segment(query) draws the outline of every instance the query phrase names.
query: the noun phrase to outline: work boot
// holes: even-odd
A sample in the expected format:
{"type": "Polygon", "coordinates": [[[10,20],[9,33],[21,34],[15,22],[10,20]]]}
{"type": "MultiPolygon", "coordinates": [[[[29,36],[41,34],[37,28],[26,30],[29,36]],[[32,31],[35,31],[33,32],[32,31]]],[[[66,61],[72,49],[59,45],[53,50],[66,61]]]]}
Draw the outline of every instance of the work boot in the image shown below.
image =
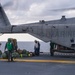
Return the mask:
{"type": "Polygon", "coordinates": [[[11,62],[13,62],[13,57],[11,57],[11,62]]]}

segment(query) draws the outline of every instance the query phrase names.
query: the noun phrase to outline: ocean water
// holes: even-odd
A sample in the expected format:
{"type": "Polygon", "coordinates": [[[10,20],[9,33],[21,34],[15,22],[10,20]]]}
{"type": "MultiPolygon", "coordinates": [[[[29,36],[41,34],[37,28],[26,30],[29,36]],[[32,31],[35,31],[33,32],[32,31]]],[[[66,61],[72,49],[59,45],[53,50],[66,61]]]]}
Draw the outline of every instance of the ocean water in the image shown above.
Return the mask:
{"type": "MultiPolygon", "coordinates": [[[[26,42],[28,41],[24,42],[26,41],[19,41],[17,42],[18,46],[18,49],[22,49],[20,50],[26,49],[27,51],[34,52],[34,42],[33,41],[29,42],[30,41],[26,42]]],[[[40,46],[41,44],[40,48],[40,52],[49,52],[50,46],[49,45],[49,41],[48,43],[42,42],[40,42],[40,46]]],[[[6,41],[1,41],[2,46],[1,44],[0,49],[3,53],[4,52],[6,41]]]]}

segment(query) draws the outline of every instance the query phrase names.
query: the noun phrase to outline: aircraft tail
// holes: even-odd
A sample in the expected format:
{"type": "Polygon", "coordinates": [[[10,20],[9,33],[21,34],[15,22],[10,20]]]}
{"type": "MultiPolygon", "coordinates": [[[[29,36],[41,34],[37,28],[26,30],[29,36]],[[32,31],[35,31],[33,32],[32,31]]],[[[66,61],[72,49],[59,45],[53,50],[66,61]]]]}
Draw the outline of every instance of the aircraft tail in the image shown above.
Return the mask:
{"type": "Polygon", "coordinates": [[[1,5],[0,3],[0,26],[10,26],[11,25],[4,11],[2,6],[1,5]]]}

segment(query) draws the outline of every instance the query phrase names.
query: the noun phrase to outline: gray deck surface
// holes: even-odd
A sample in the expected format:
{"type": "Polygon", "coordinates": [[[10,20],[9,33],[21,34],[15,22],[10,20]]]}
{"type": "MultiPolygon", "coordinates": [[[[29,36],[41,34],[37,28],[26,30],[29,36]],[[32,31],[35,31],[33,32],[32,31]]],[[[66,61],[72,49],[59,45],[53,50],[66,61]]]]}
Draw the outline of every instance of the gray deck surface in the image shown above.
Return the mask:
{"type": "MultiPolygon", "coordinates": [[[[67,64],[63,63],[50,63],[52,62],[47,63],[43,63],[39,62],[40,63],[36,62],[19,62],[17,61],[13,62],[1,61],[0,59],[0,75],[75,75],[75,64],[71,64],[65,63],[67,64]]],[[[25,60],[23,59],[27,60],[26,59],[32,60],[30,59],[38,59],[36,60],[40,59],[43,60],[41,59],[52,60],[70,60],[71,62],[71,60],[75,61],[75,58],[70,56],[66,57],[68,56],[61,56],[63,55],[59,56],[61,55],[56,55],[53,57],[49,56],[51,55],[45,54],[47,55],[40,55],[38,58],[37,56],[33,57],[27,57],[22,59],[25,60]]]]}

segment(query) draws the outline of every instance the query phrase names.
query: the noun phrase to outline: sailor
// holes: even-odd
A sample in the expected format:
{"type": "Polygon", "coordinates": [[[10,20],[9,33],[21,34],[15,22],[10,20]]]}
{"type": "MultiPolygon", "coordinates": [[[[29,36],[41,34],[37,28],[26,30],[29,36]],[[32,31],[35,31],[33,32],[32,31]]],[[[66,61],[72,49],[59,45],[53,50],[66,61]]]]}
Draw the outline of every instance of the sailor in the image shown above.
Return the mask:
{"type": "Polygon", "coordinates": [[[36,39],[35,41],[34,50],[34,54],[38,56],[39,56],[39,52],[40,46],[38,45],[40,45],[36,39]]]}
{"type": "Polygon", "coordinates": [[[5,46],[5,51],[7,48],[8,52],[8,61],[14,61],[13,60],[13,55],[12,57],[13,49],[13,44],[10,38],[8,38],[8,41],[5,46]],[[10,59],[11,59],[12,60],[10,60],[10,59]]]}

